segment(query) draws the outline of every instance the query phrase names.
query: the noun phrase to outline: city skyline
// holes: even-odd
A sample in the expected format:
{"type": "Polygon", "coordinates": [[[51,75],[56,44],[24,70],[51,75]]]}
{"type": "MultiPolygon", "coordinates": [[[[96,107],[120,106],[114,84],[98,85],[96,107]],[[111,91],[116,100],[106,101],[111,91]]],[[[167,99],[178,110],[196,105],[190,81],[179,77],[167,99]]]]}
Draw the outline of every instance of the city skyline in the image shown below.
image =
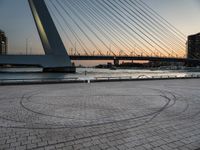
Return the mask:
{"type": "MultiPolygon", "coordinates": [[[[25,54],[26,49],[28,42],[28,53],[37,54],[42,54],[43,52],[40,40],[38,35],[36,29],[27,1],[21,0],[14,2],[10,0],[0,0],[0,5],[1,9],[0,18],[5,21],[0,23],[0,28],[5,31],[8,37],[9,43],[9,48],[8,46],[9,53],[25,54]],[[6,10],[11,10],[6,14],[2,12],[6,10]],[[9,7],[11,6],[11,9],[7,8],[9,7]],[[22,24],[24,25],[22,28],[22,24]]],[[[149,1],[145,0],[143,1],[149,5],[149,6],[155,10],[163,17],[175,26],[187,36],[188,35],[197,33],[199,30],[200,22],[195,18],[199,18],[199,14],[200,2],[197,0],[193,0],[189,2],[185,0],[181,1],[175,0],[176,1],[168,0],[170,1],[153,0],[149,1]]],[[[68,45],[68,41],[64,41],[65,44],[68,45]]],[[[65,47],[69,48],[68,46],[65,47]]]]}

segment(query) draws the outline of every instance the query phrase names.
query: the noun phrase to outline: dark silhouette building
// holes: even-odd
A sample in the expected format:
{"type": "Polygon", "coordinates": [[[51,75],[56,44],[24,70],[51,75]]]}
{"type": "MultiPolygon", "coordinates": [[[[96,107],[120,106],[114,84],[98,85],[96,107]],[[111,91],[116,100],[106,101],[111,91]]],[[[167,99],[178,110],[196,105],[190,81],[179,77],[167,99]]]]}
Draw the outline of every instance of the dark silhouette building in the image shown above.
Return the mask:
{"type": "Polygon", "coordinates": [[[193,59],[199,58],[200,60],[200,33],[197,34],[188,36],[187,46],[188,52],[188,53],[187,57],[193,59]]]}
{"type": "Polygon", "coordinates": [[[0,55],[6,55],[7,53],[7,37],[6,37],[4,32],[1,30],[0,31],[0,55]]]}

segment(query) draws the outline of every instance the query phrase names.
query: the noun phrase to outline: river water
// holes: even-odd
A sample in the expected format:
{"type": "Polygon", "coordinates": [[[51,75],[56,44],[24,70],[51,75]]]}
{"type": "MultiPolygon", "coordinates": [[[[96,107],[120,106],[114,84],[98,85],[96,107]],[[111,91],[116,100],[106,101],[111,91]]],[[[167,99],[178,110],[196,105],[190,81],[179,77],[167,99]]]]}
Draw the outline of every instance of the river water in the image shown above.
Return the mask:
{"type": "Polygon", "coordinates": [[[70,78],[87,79],[92,79],[98,77],[130,77],[134,78],[143,77],[150,77],[168,76],[172,76],[183,77],[187,75],[200,75],[200,72],[189,71],[181,70],[150,70],[144,69],[146,70],[132,69],[121,69],[113,70],[105,69],[85,68],[77,68],[77,72],[76,74],[56,73],[43,73],[41,68],[14,68],[10,69],[6,68],[2,69],[1,67],[0,72],[0,80],[26,80],[34,79],[32,80],[43,79],[59,79],[70,78]]]}

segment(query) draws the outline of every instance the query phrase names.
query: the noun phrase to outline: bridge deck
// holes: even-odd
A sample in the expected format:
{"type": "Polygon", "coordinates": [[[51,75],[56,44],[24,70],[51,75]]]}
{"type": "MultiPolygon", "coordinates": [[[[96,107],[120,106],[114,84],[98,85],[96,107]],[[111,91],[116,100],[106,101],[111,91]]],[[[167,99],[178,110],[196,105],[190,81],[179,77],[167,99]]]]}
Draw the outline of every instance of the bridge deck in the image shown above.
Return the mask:
{"type": "MultiPolygon", "coordinates": [[[[63,57],[62,55],[1,55],[0,58],[0,64],[20,65],[35,65],[43,67],[53,66],[54,67],[62,67],[67,66],[66,62],[64,60],[66,59],[59,59],[63,57]]],[[[158,61],[177,62],[200,62],[200,60],[196,59],[177,58],[157,57],[149,57],[131,56],[86,56],[80,55],[82,56],[74,56],[76,55],[70,56],[71,61],[72,60],[116,60],[114,59],[121,60],[132,60],[151,61],[158,61]]]]}

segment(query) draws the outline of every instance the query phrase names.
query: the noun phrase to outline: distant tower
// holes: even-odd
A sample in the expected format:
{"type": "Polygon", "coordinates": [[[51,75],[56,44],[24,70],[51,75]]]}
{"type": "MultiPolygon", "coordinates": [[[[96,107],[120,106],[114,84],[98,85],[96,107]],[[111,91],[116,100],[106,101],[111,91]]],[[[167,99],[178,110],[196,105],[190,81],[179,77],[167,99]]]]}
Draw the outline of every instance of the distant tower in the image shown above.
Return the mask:
{"type": "Polygon", "coordinates": [[[188,52],[188,53],[187,57],[193,59],[197,58],[200,59],[200,33],[197,34],[188,36],[187,46],[188,52]]]}
{"type": "Polygon", "coordinates": [[[0,55],[6,55],[7,53],[7,37],[6,37],[4,32],[1,30],[0,31],[0,55]]]}

